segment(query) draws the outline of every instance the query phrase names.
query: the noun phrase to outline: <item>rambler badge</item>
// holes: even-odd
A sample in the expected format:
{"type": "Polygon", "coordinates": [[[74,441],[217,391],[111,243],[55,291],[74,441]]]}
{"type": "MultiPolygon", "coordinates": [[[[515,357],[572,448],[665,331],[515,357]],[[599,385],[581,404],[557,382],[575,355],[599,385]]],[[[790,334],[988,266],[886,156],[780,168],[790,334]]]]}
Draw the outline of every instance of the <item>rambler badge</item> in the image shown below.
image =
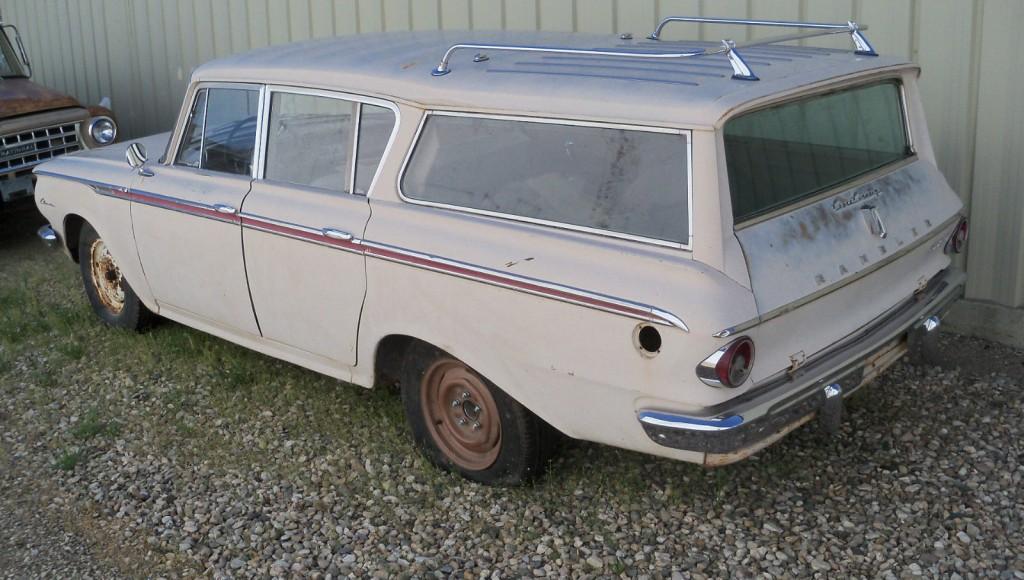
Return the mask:
{"type": "Polygon", "coordinates": [[[884,192],[876,187],[869,187],[855,192],[845,199],[841,197],[834,198],[833,207],[834,211],[841,211],[858,203],[879,197],[884,192]]]}

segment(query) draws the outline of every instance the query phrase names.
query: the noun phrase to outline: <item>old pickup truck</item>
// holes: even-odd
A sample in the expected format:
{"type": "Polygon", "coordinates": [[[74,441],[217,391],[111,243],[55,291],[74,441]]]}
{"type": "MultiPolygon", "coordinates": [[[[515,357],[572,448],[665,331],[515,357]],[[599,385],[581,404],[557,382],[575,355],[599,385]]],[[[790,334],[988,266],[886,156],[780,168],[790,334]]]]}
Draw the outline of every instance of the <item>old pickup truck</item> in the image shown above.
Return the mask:
{"type": "Polygon", "coordinates": [[[73,97],[49,89],[31,81],[31,66],[20,35],[15,26],[0,22],[0,210],[19,199],[32,197],[35,181],[32,171],[36,165],[64,154],[111,144],[117,138],[117,124],[111,111],[104,105],[84,107],[73,97]]]}
{"type": "Polygon", "coordinates": [[[432,461],[480,482],[517,483],[541,473],[556,433],[712,467],[742,460],[816,417],[835,431],[846,399],[929,335],[964,287],[965,275],[950,264],[968,237],[961,203],[936,167],[912,63],[877,55],[858,25],[737,21],[745,25],[807,29],[801,35],[849,34],[855,50],[811,48],[763,41],[746,44],[662,41],[662,28],[676,22],[737,23],[719,19],[672,17],[649,37],[507,32],[419,32],[353,36],[268,48],[211,62],[196,69],[172,133],[52,161],[37,168],[40,209],[51,223],[40,232],[79,262],[91,306],[107,324],[139,330],[157,314],[365,388],[398,383],[415,441],[432,461]]]}

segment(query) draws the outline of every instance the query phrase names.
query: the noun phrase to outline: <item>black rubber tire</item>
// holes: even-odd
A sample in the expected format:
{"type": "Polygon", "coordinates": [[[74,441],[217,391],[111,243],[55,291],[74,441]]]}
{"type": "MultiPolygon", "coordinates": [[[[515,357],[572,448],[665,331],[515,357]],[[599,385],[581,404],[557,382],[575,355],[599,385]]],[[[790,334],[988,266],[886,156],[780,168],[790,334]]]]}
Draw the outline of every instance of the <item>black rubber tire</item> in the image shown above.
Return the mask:
{"type": "Polygon", "coordinates": [[[85,292],[92,307],[97,316],[110,326],[137,331],[141,331],[150,326],[155,319],[155,315],[141,302],[127,280],[121,278],[121,288],[124,293],[124,304],[120,312],[116,312],[103,303],[98,294],[93,278],[93,273],[90,261],[91,254],[90,249],[95,241],[100,239],[99,235],[89,223],[83,223],[80,233],[78,244],[79,265],[84,285],[85,292]]]}
{"type": "Polygon", "coordinates": [[[435,465],[482,484],[512,486],[529,483],[542,476],[555,449],[559,433],[487,379],[470,368],[484,383],[492,395],[501,419],[501,441],[498,456],[490,467],[480,470],[468,470],[451,461],[434,440],[427,426],[422,403],[424,374],[433,363],[441,358],[456,358],[441,350],[421,342],[415,342],[408,347],[400,375],[400,384],[404,409],[417,447],[435,465]]]}

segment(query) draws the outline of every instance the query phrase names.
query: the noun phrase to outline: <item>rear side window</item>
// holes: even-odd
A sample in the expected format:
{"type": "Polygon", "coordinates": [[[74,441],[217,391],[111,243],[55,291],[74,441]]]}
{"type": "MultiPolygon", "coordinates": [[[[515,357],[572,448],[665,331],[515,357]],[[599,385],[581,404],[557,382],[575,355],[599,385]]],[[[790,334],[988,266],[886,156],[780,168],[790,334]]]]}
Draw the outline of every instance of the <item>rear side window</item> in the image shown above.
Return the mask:
{"type": "Polygon", "coordinates": [[[812,97],[749,113],[728,121],[723,129],[734,218],[737,223],[777,210],[912,155],[903,111],[900,84],[889,81],[812,97]]]}
{"type": "Polygon", "coordinates": [[[582,126],[545,122],[431,114],[425,124],[402,181],[402,194],[413,200],[545,222],[687,245],[689,241],[688,188],[688,136],[684,133],[597,126],[582,126]]]}
{"type": "Polygon", "coordinates": [[[259,94],[257,90],[212,88],[201,90],[197,93],[175,164],[218,172],[241,175],[251,174],[255,142],[259,94]]]}

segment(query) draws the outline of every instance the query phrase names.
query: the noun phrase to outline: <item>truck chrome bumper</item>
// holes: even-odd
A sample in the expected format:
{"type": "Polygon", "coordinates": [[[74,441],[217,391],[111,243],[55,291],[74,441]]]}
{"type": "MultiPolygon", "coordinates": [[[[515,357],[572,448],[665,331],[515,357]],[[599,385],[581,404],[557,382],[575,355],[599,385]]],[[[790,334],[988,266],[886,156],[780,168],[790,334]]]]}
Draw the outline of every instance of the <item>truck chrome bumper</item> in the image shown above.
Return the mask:
{"type": "Polygon", "coordinates": [[[41,227],[37,232],[38,237],[49,247],[56,248],[60,246],[60,239],[58,235],[49,224],[48,224],[41,227]]]}
{"type": "Polygon", "coordinates": [[[819,414],[831,425],[837,425],[843,399],[871,380],[905,354],[910,346],[938,328],[942,316],[953,302],[963,294],[966,277],[963,272],[950,268],[935,276],[924,289],[887,312],[860,331],[814,357],[796,371],[781,373],[740,396],[699,414],[681,414],[664,410],[644,409],[639,411],[638,419],[649,438],[662,446],[705,453],[705,465],[722,465],[738,461],[773,443],[819,414]]]}

